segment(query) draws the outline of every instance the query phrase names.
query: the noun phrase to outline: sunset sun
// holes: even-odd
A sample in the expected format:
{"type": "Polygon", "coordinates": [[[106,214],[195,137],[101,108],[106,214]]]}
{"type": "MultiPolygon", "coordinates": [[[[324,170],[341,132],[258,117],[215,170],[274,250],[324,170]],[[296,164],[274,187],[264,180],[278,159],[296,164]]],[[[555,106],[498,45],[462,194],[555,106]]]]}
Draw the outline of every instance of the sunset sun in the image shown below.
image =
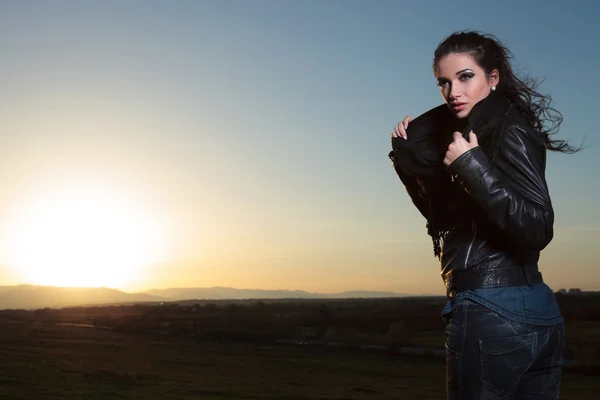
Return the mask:
{"type": "Polygon", "coordinates": [[[164,230],[157,221],[130,202],[106,190],[91,190],[73,189],[39,197],[22,205],[13,221],[9,233],[8,262],[22,281],[32,284],[43,285],[89,287],[124,287],[136,280],[143,272],[144,266],[157,261],[162,257],[165,247],[164,230]]]}

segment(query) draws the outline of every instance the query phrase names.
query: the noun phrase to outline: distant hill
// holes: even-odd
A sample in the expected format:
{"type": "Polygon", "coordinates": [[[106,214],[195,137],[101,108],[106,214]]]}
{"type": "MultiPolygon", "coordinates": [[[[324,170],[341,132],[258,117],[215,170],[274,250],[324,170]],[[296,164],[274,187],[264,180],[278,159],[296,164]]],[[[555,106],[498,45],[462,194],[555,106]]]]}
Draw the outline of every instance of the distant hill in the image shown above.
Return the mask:
{"type": "Polygon", "coordinates": [[[106,288],[79,288],[46,286],[24,285],[18,285],[16,286],[0,286],[0,309],[32,309],[49,307],[54,308],[82,305],[89,305],[113,303],[158,302],[165,300],[149,294],[141,293],[126,293],[119,290],[106,288]]]}
{"type": "Polygon", "coordinates": [[[155,289],[146,292],[134,293],[127,293],[116,289],[102,288],[78,288],[28,285],[19,285],[15,286],[0,286],[0,309],[17,309],[60,308],[64,307],[115,304],[129,304],[133,303],[198,300],[285,299],[320,299],[402,297],[407,295],[390,292],[364,291],[349,291],[337,293],[314,293],[298,290],[293,291],[284,290],[239,289],[227,287],[155,289]]]}
{"type": "Polygon", "coordinates": [[[390,292],[364,291],[348,291],[336,293],[317,293],[298,290],[292,291],[286,290],[239,289],[227,287],[211,287],[207,288],[180,288],[158,289],[151,290],[144,293],[172,300],[213,299],[233,300],[234,299],[271,299],[292,298],[297,299],[302,298],[306,299],[329,298],[370,298],[393,297],[402,297],[407,296],[402,294],[390,292]]]}

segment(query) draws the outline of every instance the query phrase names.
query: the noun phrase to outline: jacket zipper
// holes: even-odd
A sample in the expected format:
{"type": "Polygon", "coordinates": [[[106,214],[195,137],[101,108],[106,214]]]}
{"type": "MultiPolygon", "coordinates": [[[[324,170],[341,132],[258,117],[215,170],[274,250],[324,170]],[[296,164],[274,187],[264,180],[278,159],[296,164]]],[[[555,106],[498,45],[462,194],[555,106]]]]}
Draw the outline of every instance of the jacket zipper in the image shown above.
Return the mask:
{"type": "Polygon", "coordinates": [[[477,228],[476,223],[475,221],[471,221],[472,230],[473,236],[470,244],[467,250],[466,256],[465,257],[464,268],[467,269],[467,266],[470,254],[476,238],[477,232],[477,228]]]}

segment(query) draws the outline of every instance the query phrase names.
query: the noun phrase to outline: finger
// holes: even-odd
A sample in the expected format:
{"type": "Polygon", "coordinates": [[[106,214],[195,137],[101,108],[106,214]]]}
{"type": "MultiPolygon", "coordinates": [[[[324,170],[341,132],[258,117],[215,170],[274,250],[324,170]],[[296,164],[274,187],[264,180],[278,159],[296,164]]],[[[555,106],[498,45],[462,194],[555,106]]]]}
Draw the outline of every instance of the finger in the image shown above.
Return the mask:
{"type": "Polygon", "coordinates": [[[402,122],[399,122],[396,128],[398,132],[398,136],[402,137],[402,138],[406,139],[407,137],[406,129],[404,125],[404,121],[400,121],[402,122]]]}
{"type": "Polygon", "coordinates": [[[406,137],[406,128],[404,125],[404,121],[400,121],[399,123],[398,121],[398,126],[395,128],[398,128],[398,132],[402,137],[406,137]]]}
{"type": "Polygon", "coordinates": [[[402,124],[405,130],[407,129],[409,124],[413,119],[413,117],[409,115],[408,115],[402,120],[402,124]]]}
{"type": "Polygon", "coordinates": [[[396,126],[392,132],[392,138],[396,138],[403,137],[400,131],[400,130],[399,126],[396,126]]]}
{"type": "Polygon", "coordinates": [[[443,161],[444,165],[448,166],[450,163],[450,159],[447,153],[446,156],[445,156],[443,161]]]}
{"type": "Polygon", "coordinates": [[[461,139],[463,139],[462,133],[460,132],[454,132],[453,137],[453,141],[455,142],[461,139]]]}
{"type": "Polygon", "coordinates": [[[478,140],[476,135],[472,130],[469,135],[469,141],[471,145],[477,146],[478,144],[478,140]]]}

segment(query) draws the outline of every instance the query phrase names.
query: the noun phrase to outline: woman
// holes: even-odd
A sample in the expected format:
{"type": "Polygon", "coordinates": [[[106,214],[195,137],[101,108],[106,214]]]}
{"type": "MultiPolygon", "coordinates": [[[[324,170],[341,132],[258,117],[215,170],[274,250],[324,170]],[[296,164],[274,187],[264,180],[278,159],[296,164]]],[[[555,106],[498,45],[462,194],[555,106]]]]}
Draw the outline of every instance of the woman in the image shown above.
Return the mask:
{"type": "Polygon", "coordinates": [[[560,114],[550,107],[550,98],[537,93],[534,86],[517,78],[511,68],[509,51],[492,36],[473,32],[451,34],[435,49],[433,69],[445,103],[414,119],[408,115],[393,130],[391,160],[414,204],[427,220],[427,229],[433,240],[434,253],[441,261],[441,272],[449,300],[442,313],[446,326],[447,399],[558,399],[564,343],[564,323],[553,292],[544,282],[538,268],[539,255],[552,239],[554,215],[545,177],[546,150],[572,152],[577,151],[565,142],[549,138],[561,123],[560,114]]]}

